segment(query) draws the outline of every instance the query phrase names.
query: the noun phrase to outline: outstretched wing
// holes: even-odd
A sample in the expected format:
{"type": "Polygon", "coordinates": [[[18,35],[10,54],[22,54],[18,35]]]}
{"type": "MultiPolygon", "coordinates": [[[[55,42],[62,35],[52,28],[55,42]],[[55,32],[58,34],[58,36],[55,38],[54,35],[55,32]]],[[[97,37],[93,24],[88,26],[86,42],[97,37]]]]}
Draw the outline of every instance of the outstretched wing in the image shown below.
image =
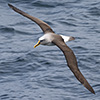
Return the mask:
{"type": "Polygon", "coordinates": [[[94,94],[95,94],[95,93],[93,89],[87,81],[80,71],[78,67],[76,58],[73,52],[65,43],[60,37],[60,39],[56,38],[54,41],[53,39],[53,43],[59,47],[64,54],[66,59],[67,63],[68,66],[75,76],[84,86],[85,87],[94,94]]]}
{"type": "Polygon", "coordinates": [[[10,4],[8,4],[10,8],[11,8],[16,12],[28,18],[38,24],[45,34],[46,33],[50,32],[54,33],[54,32],[48,24],[39,19],[28,14],[24,12],[10,4]]]}

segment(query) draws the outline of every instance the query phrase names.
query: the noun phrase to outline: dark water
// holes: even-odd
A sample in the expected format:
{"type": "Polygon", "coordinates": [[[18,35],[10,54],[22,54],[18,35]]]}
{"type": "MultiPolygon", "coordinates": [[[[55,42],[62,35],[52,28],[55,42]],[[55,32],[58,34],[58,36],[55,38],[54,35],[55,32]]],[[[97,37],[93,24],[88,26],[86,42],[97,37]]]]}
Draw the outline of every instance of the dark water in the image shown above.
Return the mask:
{"type": "Polygon", "coordinates": [[[0,100],[100,100],[100,0],[44,0],[0,0],[0,100]],[[77,39],[74,41],[66,43],[74,52],[77,58],[79,67],[81,71],[86,78],[95,90],[96,95],[91,94],[88,90],[83,87],[76,79],[67,66],[65,59],[61,51],[55,46],[54,47],[40,46],[34,49],[34,45],[38,40],[39,37],[43,35],[42,31],[36,24],[11,10],[8,6],[8,2],[16,6],[26,12],[32,15],[41,19],[49,24],[57,34],[61,34],[66,35],[73,36],[77,39]]]}

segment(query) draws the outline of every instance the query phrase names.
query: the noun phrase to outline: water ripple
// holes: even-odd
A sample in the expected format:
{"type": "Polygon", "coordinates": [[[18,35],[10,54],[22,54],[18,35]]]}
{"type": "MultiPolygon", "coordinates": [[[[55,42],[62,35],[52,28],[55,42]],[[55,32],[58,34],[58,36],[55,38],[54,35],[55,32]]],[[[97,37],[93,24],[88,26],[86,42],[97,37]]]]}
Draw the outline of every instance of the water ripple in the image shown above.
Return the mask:
{"type": "Polygon", "coordinates": [[[53,1],[49,0],[48,1],[44,0],[13,0],[15,1],[7,0],[0,0],[0,13],[1,11],[0,20],[1,24],[0,25],[0,100],[57,100],[100,100],[100,66],[100,33],[100,17],[99,19],[100,13],[100,0],[90,0],[92,1],[84,0],[57,0],[53,1]],[[97,95],[93,95],[79,83],[70,70],[67,65],[65,58],[63,54],[56,46],[52,47],[44,46],[40,46],[34,49],[34,46],[37,41],[39,37],[43,35],[43,33],[40,29],[36,24],[26,19],[22,16],[16,13],[10,9],[7,5],[7,3],[10,3],[30,14],[41,19],[50,25],[56,33],[66,35],[73,36],[77,39],[75,41],[67,42],[67,45],[72,49],[75,54],[77,58],[78,64],[81,71],[94,89],[97,95]]]}
{"type": "Polygon", "coordinates": [[[3,33],[7,33],[8,32],[9,33],[14,32],[14,28],[10,27],[6,27],[2,26],[0,28],[0,32],[3,33]]]}
{"type": "Polygon", "coordinates": [[[89,9],[89,13],[94,16],[100,16],[100,9],[96,7],[91,7],[93,8],[89,9]]]}

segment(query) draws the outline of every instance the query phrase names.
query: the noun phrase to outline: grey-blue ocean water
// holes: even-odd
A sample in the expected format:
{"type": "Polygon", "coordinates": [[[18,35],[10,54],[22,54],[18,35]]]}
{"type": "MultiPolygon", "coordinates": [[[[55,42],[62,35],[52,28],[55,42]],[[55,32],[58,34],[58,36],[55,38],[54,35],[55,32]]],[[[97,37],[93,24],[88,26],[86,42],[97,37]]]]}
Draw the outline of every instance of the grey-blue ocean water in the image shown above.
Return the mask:
{"type": "Polygon", "coordinates": [[[0,0],[0,100],[100,100],[100,0],[44,0],[0,0]],[[10,3],[26,12],[31,15],[41,19],[49,24],[57,34],[61,34],[70,36],[74,36],[76,39],[73,41],[66,43],[74,52],[77,58],[79,68],[85,77],[94,89],[96,93],[95,96],[87,90],[84,86],[79,83],[67,66],[65,59],[62,52],[55,46],[40,46],[34,49],[34,45],[38,40],[39,37],[43,35],[42,31],[35,23],[24,17],[18,14],[13,11],[8,7],[7,3],[10,3]]]}

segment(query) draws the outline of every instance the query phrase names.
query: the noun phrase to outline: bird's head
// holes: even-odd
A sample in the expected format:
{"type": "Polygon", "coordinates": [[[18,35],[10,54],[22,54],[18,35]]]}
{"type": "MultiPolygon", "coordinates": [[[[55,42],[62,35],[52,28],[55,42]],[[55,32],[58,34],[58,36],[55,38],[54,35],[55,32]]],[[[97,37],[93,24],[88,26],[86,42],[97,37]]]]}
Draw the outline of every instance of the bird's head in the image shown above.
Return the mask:
{"type": "Polygon", "coordinates": [[[53,38],[52,38],[51,34],[44,34],[43,36],[39,38],[38,42],[35,46],[34,44],[34,48],[35,48],[41,44],[42,45],[51,45],[52,43],[53,38]]]}
{"type": "Polygon", "coordinates": [[[35,47],[33,48],[35,48],[41,44],[44,44],[45,40],[45,39],[41,40],[38,40],[37,44],[33,46],[35,47]]]}
{"type": "Polygon", "coordinates": [[[35,48],[41,44],[41,45],[45,45],[46,41],[47,42],[44,36],[40,37],[36,45],[34,45],[34,49],[35,48]]]}

